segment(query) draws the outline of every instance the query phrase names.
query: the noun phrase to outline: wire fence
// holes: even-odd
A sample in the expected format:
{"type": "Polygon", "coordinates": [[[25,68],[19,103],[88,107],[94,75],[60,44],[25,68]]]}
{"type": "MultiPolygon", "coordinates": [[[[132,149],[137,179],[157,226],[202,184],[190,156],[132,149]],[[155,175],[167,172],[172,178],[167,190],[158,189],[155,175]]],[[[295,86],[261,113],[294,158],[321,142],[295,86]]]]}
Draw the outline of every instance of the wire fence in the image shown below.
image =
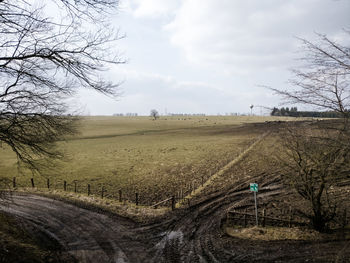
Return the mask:
{"type": "MultiPolygon", "coordinates": [[[[195,183],[189,183],[171,196],[163,200],[159,199],[152,203],[148,203],[142,200],[149,200],[149,198],[141,195],[137,192],[126,191],[122,189],[113,188],[100,183],[93,184],[74,180],[69,182],[65,180],[57,179],[51,180],[48,178],[40,180],[32,178],[23,178],[19,179],[13,176],[12,183],[13,190],[24,187],[30,187],[34,189],[59,190],[66,192],[71,192],[79,194],[85,194],[88,196],[96,196],[102,198],[107,198],[117,200],[120,202],[128,202],[137,205],[149,205],[154,208],[163,207],[170,207],[173,211],[176,207],[176,203],[180,203],[185,206],[191,207],[191,199],[187,197],[190,193],[198,187],[195,183]]],[[[290,207],[286,209],[271,209],[263,208],[258,210],[258,225],[263,226],[275,226],[286,227],[299,226],[304,227],[309,225],[308,220],[290,207]]],[[[256,218],[255,211],[249,208],[241,209],[231,209],[227,210],[226,221],[227,226],[240,226],[244,227],[256,225],[256,218]]],[[[337,218],[330,223],[331,227],[340,227],[344,228],[349,222],[349,215],[345,208],[337,218]]],[[[201,185],[205,184],[203,179],[201,185]]]]}
{"type": "Polygon", "coordinates": [[[77,180],[69,181],[58,179],[43,178],[40,180],[36,178],[23,178],[19,179],[13,176],[12,183],[12,188],[15,190],[21,188],[30,188],[44,190],[57,190],[80,194],[85,194],[88,196],[96,196],[96,197],[113,199],[122,202],[134,203],[136,205],[149,205],[155,209],[162,206],[171,207],[174,211],[176,203],[185,199],[186,195],[190,194],[194,190],[196,186],[194,183],[188,184],[183,188],[170,197],[163,200],[159,199],[155,202],[150,203],[148,197],[142,195],[138,192],[133,192],[129,190],[115,188],[101,183],[90,183],[82,182],[77,180]]]}
{"type": "MultiPolygon", "coordinates": [[[[271,209],[269,210],[265,208],[259,210],[258,212],[257,219],[256,216],[255,211],[246,209],[242,211],[231,210],[227,211],[226,220],[226,226],[239,226],[243,227],[254,226],[258,223],[258,225],[263,227],[267,226],[278,227],[306,227],[310,226],[309,220],[303,216],[299,215],[298,212],[289,207],[288,209],[271,209]]],[[[331,221],[329,225],[332,228],[344,228],[348,225],[349,221],[348,215],[346,209],[344,209],[335,220],[331,221]]]]}

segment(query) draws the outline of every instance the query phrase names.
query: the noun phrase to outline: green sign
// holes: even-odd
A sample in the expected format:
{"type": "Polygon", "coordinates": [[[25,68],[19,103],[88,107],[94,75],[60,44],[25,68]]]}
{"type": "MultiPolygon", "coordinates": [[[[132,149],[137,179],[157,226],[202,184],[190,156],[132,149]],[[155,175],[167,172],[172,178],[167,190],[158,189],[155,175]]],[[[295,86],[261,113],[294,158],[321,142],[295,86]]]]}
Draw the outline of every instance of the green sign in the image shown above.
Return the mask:
{"type": "Polygon", "coordinates": [[[257,192],[258,192],[258,184],[256,183],[250,183],[250,191],[257,192]]]}

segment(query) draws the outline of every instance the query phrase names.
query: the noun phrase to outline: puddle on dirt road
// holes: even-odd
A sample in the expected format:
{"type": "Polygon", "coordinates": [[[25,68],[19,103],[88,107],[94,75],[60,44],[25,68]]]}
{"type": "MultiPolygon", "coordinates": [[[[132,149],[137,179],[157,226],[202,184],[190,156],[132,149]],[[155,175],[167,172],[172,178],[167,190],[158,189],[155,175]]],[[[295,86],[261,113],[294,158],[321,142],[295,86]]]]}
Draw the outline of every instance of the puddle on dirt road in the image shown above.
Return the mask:
{"type": "Polygon", "coordinates": [[[161,241],[156,244],[156,248],[161,250],[164,249],[166,244],[172,242],[176,241],[180,243],[178,244],[182,244],[183,242],[183,232],[181,231],[171,231],[169,232],[165,232],[161,234],[164,235],[164,236],[161,241]]]}

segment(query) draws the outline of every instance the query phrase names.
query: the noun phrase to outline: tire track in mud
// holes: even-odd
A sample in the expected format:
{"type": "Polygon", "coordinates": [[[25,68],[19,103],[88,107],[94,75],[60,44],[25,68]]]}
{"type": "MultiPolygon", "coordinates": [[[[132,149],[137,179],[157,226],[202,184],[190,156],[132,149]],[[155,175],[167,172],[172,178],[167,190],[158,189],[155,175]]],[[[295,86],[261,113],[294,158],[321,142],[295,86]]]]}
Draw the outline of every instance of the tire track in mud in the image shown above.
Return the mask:
{"type": "Polygon", "coordinates": [[[28,223],[37,229],[58,242],[65,248],[66,252],[71,254],[81,262],[215,262],[218,253],[222,253],[221,248],[216,246],[217,241],[211,237],[212,232],[221,235],[220,226],[221,221],[219,217],[225,214],[226,205],[231,205],[235,199],[239,199],[247,193],[246,186],[244,182],[228,193],[221,193],[197,204],[188,209],[180,209],[167,219],[158,224],[141,226],[124,218],[113,218],[59,201],[35,195],[24,195],[13,194],[13,202],[6,205],[1,204],[0,209],[24,219],[28,223]]]}
{"type": "MultiPolygon", "coordinates": [[[[234,203],[244,201],[245,205],[249,206],[249,202],[253,205],[251,194],[248,188],[250,179],[246,179],[238,184],[233,188],[227,191],[222,191],[193,205],[189,208],[178,211],[166,224],[168,231],[163,233],[163,238],[155,248],[154,256],[148,262],[170,262],[171,258],[180,258],[180,262],[230,262],[237,254],[223,247],[220,241],[225,234],[222,230],[222,222],[225,217],[227,211],[234,203]]],[[[261,183],[260,194],[266,199],[280,193],[281,189],[278,178],[279,176],[273,175],[269,176],[263,175],[264,179],[261,183]]]]}
{"type": "MultiPolygon", "coordinates": [[[[249,181],[247,181],[228,193],[221,193],[214,197],[209,202],[205,201],[197,206],[187,210],[170,224],[171,228],[165,233],[162,240],[163,246],[167,248],[167,253],[164,253],[164,249],[158,249],[152,258],[149,262],[170,262],[172,257],[180,258],[180,262],[294,262],[332,262],[339,255],[341,255],[341,260],[337,262],[347,262],[350,257],[350,251],[344,249],[348,244],[349,241],[343,240],[329,242],[328,241],[258,241],[244,240],[227,236],[222,229],[222,223],[227,210],[233,203],[240,202],[245,203],[244,206],[253,206],[251,194],[247,187],[249,181]],[[177,242],[178,246],[174,246],[177,242]]],[[[263,196],[265,203],[273,201],[276,196],[281,194],[282,186],[277,184],[278,175],[271,175],[263,184],[265,185],[259,191],[260,195],[263,196]],[[274,183],[268,183],[269,179],[274,183]]]]}
{"type": "Polygon", "coordinates": [[[144,243],[134,240],[133,241],[135,224],[123,218],[111,218],[105,215],[94,212],[71,205],[66,203],[35,195],[20,195],[14,194],[12,198],[13,202],[6,205],[0,204],[0,209],[6,212],[14,215],[24,220],[26,224],[30,224],[34,228],[55,240],[64,248],[66,252],[72,255],[81,262],[137,262],[139,258],[145,253],[145,248],[149,247],[146,239],[144,243]]]}
{"type": "MultiPolygon", "coordinates": [[[[241,240],[226,236],[221,228],[227,209],[236,203],[247,201],[245,205],[249,205],[251,195],[247,187],[248,179],[228,192],[221,192],[186,209],[179,209],[162,222],[151,225],[139,225],[124,218],[111,217],[84,209],[59,201],[32,195],[13,195],[13,203],[6,205],[0,205],[0,210],[19,216],[47,235],[56,240],[72,255],[82,262],[253,262],[278,261],[303,262],[307,259],[320,262],[325,262],[329,260],[313,260],[316,254],[328,253],[330,245],[326,242],[315,244],[308,242],[289,241],[283,242],[273,242],[241,240]]],[[[277,186],[276,175],[264,176],[266,182],[263,182],[259,193],[263,196],[266,202],[273,200],[274,196],[281,192],[281,187],[277,186]]],[[[349,251],[343,250],[341,259],[349,257],[349,251]]],[[[335,257],[339,251],[335,250],[335,257]]]]}

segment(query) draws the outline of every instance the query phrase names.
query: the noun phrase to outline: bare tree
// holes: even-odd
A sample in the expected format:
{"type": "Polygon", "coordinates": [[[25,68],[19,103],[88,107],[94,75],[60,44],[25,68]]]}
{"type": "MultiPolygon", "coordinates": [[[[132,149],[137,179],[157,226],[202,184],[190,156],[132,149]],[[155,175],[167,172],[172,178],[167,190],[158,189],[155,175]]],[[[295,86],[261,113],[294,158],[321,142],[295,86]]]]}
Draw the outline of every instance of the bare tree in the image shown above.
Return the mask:
{"type": "Polygon", "coordinates": [[[119,55],[112,51],[116,41],[121,39],[108,23],[108,13],[117,8],[118,0],[58,0],[44,1],[57,11],[50,16],[46,13],[49,8],[34,1],[19,0],[15,2],[5,0],[0,2],[0,140],[11,147],[21,163],[34,170],[39,171],[44,159],[59,158],[63,156],[54,148],[55,142],[76,131],[74,124],[77,119],[67,115],[67,106],[64,99],[71,96],[80,88],[89,88],[111,96],[117,96],[117,84],[104,80],[103,73],[107,68],[107,64],[119,64],[124,62],[119,59],[119,55]]]}
{"type": "MultiPolygon", "coordinates": [[[[299,125],[288,129],[280,133],[282,143],[287,154],[284,161],[284,179],[310,206],[312,213],[304,214],[310,218],[314,228],[320,231],[324,230],[328,222],[336,216],[336,198],[329,194],[330,187],[344,176],[344,173],[349,173],[350,136],[348,124],[350,100],[350,48],[330,39],[324,35],[318,35],[318,42],[314,43],[304,39],[300,39],[303,44],[304,57],[302,59],[304,66],[293,71],[295,75],[291,82],[294,88],[289,90],[283,90],[273,89],[276,93],[284,98],[287,102],[307,105],[320,110],[326,110],[338,112],[343,117],[340,123],[336,121],[320,122],[312,127],[305,128],[299,125]]],[[[345,31],[346,35],[350,38],[350,32],[345,31]]]]}
{"type": "MultiPolygon", "coordinates": [[[[341,113],[345,118],[349,118],[350,96],[350,48],[328,38],[327,36],[318,34],[318,42],[314,43],[304,39],[300,39],[303,45],[304,56],[301,60],[305,63],[302,68],[293,70],[294,78],[290,81],[293,85],[294,89],[287,90],[271,89],[274,91],[288,102],[309,105],[321,110],[329,110],[341,113]]],[[[350,40],[350,31],[345,31],[345,35],[348,37],[347,44],[350,40]]]]}
{"type": "Polygon", "coordinates": [[[155,119],[159,118],[159,114],[157,110],[153,109],[152,109],[150,113],[150,116],[153,117],[153,120],[157,120],[155,119]]]}
{"type": "Polygon", "coordinates": [[[309,219],[315,229],[319,231],[323,231],[327,228],[327,224],[335,218],[340,200],[336,196],[331,190],[337,183],[341,182],[346,178],[350,171],[350,145],[342,143],[344,139],[341,130],[329,130],[327,125],[324,127],[314,124],[300,123],[287,126],[280,134],[280,141],[283,146],[284,152],[278,155],[282,168],[284,182],[297,192],[306,202],[306,207],[298,207],[299,212],[309,219]]]}

